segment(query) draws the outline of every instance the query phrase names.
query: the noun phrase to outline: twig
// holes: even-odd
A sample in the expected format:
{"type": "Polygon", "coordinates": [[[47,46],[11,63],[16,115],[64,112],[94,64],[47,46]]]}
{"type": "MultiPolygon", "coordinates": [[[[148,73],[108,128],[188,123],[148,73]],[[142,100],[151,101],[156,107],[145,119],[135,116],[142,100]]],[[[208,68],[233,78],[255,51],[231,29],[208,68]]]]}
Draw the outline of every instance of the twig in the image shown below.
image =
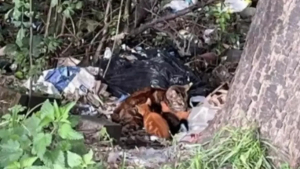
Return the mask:
{"type": "Polygon", "coordinates": [[[66,22],[66,17],[64,15],[63,18],[62,22],[60,35],[64,34],[64,30],[66,22]]]}
{"type": "Polygon", "coordinates": [[[109,13],[112,1],[113,0],[109,0],[107,5],[106,8],[104,22],[104,26],[102,30],[103,30],[102,33],[103,36],[100,43],[99,44],[96,50],[95,54],[93,58],[93,62],[94,64],[97,60],[98,58],[99,60],[100,53],[103,47],[105,40],[106,42],[107,36],[108,35],[106,35],[108,31],[109,23],[108,24],[109,13]]]}
{"type": "Polygon", "coordinates": [[[99,36],[104,29],[104,27],[99,31],[98,32],[95,36],[91,41],[89,47],[89,51],[90,51],[92,46],[95,42],[95,41],[99,36]]]}
{"type": "Polygon", "coordinates": [[[52,9],[51,2],[50,3],[50,8],[48,12],[47,20],[46,25],[44,37],[47,37],[48,35],[50,23],[52,13],[52,9]]]}
{"type": "Polygon", "coordinates": [[[199,2],[196,4],[184,9],[177,12],[173,14],[170,14],[166,16],[156,19],[153,20],[149,22],[144,24],[138,28],[133,30],[129,33],[129,35],[134,36],[142,32],[156,24],[160,22],[162,22],[174,19],[196,10],[204,6],[211,4],[215,0],[208,0],[207,2],[203,3],[199,2]]]}
{"type": "Polygon", "coordinates": [[[73,30],[74,37],[75,35],[77,38],[76,34],[76,30],[74,22],[71,16],[70,18],[73,30]]]}
{"type": "MultiPolygon", "coordinates": [[[[29,55],[30,67],[30,71],[32,70],[33,62],[32,54],[33,52],[33,26],[32,28],[33,19],[32,2],[32,0],[29,1],[30,5],[30,26],[31,24],[30,28],[30,32],[29,47],[29,55]]],[[[29,112],[30,101],[31,103],[32,89],[32,74],[31,77],[29,79],[29,96],[27,109],[29,112]]]]}
{"type": "MultiPolygon", "coordinates": [[[[120,34],[119,33],[120,21],[121,21],[122,11],[123,1],[125,0],[121,0],[120,10],[119,14],[117,27],[116,32],[115,36],[116,35],[120,34]]],[[[107,72],[111,62],[112,57],[110,57],[110,58],[107,65],[105,70],[103,74],[103,77],[104,79],[107,72]]],[[[114,40],[113,46],[112,48],[112,52],[113,54],[114,50],[117,40],[114,40]]]]}

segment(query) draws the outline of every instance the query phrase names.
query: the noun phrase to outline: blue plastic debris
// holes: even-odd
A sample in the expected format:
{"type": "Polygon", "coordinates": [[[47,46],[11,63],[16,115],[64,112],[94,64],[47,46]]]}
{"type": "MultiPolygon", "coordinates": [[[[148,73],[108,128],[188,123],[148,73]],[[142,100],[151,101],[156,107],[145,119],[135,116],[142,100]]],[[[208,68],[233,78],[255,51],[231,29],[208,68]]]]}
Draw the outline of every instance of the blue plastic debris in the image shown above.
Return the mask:
{"type": "Polygon", "coordinates": [[[45,81],[52,83],[59,92],[63,92],[63,91],[69,84],[80,70],[80,68],[71,66],[67,66],[63,67],[59,67],[48,72],[48,73],[45,78],[45,81]]]}
{"type": "Polygon", "coordinates": [[[116,101],[118,102],[122,102],[123,101],[131,95],[121,95],[121,97],[116,101]]]}

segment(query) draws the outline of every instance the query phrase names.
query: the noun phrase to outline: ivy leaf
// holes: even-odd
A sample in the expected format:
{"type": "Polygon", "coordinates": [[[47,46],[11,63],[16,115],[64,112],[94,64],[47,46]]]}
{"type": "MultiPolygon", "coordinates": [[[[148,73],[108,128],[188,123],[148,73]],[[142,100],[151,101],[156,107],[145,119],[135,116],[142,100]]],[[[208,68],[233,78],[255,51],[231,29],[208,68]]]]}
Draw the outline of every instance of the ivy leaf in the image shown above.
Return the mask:
{"type": "Polygon", "coordinates": [[[41,157],[45,154],[47,146],[49,146],[51,143],[52,139],[52,135],[47,133],[48,134],[40,133],[38,135],[34,137],[33,142],[33,150],[32,148],[33,153],[39,155],[37,156],[41,157]]]}
{"type": "Polygon", "coordinates": [[[50,103],[51,102],[47,99],[43,104],[41,108],[41,119],[44,119],[46,117],[51,118],[49,119],[54,120],[54,111],[55,113],[54,106],[50,103]]]}
{"type": "Polygon", "coordinates": [[[1,150],[0,151],[0,168],[1,166],[3,167],[15,161],[19,161],[17,160],[22,156],[23,152],[18,141],[9,140],[5,143],[0,145],[1,150]]]}
{"type": "Polygon", "coordinates": [[[83,135],[80,133],[74,130],[69,123],[64,123],[61,125],[60,126],[58,130],[58,133],[61,138],[71,140],[78,140],[83,139],[83,135]]]}
{"type": "Polygon", "coordinates": [[[82,158],[77,154],[73,153],[69,151],[67,151],[67,161],[68,165],[72,168],[80,165],[81,163],[82,165],[82,158]]]}
{"type": "Polygon", "coordinates": [[[22,27],[21,27],[18,32],[17,35],[16,40],[16,44],[20,47],[24,46],[23,45],[23,41],[22,43],[24,36],[25,38],[26,30],[22,27]]]}
{"type": "Polygon", "coordinates": [[[51,6],[52,8],[56,6],[57,4],[58,6],[58,0],[51,0],[51,6]]]}
{"type": "Polygon", "coordinates": [[[35,161],[36,161],[38,157],[28,157],[30,158],[25,158],[21,160],[21,163],[20,163],[22,167],[28,167],[32,166],[35,161]]]}
{"type": "Polygon", "coordinates": [[[31,136],[35,136],[39,130],[40,131],[41,131],[41,127],[39,125],[41,121],[38,117],[35,116],[37,115],[32,115],[32,116],[28,118],[25,120],[24,121],[24,126],[28,129],[30,133],[28,134],[31,136]]]}
{"type": "Polygon", "coordinates": [[[83,5],[83,3],[84,2],[81,1],[77,2],[75,8],[77,9],[81,9],[83,5]]]}
{"type": "Polygon", "coordinates": [[[92,164],[95,162],[92,161],[93,157],[93,152],[91,148],[88,153],[84,155],[83,156],[83,160],[85,164],[92,164]]]}

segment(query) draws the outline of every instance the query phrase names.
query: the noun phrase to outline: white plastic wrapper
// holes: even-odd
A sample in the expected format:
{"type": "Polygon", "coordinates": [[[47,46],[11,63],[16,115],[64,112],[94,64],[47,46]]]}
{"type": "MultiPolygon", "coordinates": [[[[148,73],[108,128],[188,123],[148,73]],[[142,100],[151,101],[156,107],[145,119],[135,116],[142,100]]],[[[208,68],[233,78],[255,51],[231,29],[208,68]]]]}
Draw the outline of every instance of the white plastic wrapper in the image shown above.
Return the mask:
{"type": "Polygon", "coordinates": [[[230,11],[232,13],[237,13],[243,11],[251,2],[251,0],[225,0],[224,5],[225,5],[225,9],[230,11]]]}

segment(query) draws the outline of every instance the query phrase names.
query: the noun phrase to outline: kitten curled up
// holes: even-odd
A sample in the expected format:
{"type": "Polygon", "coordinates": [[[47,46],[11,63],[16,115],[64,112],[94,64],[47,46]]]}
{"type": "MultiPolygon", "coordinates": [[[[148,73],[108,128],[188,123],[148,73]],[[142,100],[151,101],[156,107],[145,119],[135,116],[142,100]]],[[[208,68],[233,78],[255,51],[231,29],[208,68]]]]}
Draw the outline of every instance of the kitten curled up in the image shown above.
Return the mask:
{"type": "Polygon", "coordinates": [[[151,99],[149,97],[146,102],[147,103],[140,104],[135,106],[137,107],[139,113],[143,116],[143,122],[145,129],[148,134],[157,136],[157,137],[169,139],[171,135],[170,136],[169,127],[167,122],[159,113],[153,112],[151,112],[150,107],[151,103],[151,99]]]}

